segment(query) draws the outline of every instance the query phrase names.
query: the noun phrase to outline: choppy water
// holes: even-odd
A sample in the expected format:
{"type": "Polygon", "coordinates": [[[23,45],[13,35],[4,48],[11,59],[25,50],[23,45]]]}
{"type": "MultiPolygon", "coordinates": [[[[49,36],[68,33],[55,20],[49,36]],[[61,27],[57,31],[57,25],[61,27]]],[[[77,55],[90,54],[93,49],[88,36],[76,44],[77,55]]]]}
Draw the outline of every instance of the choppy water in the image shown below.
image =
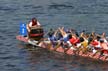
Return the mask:
{"type": "Polygon", "coordinates": [[[40,22],[43,26],[46,31],[50,28],[57,28],[58,26],[62,26],[70,28],[74,28],[74,29],[78,30],[78,32],[82,31],[84,29],[88,31],[88,32],[95,31],[98,33],[106,32],[107,36],[108,35],[108,31],[107,33],[108,27],[108,0],[0,0],[0,71],[108,71],[108,63],[98,61],[94,61],[90,59],[86,59],[81,57],[67,56],[62,54],[50,52],[46,50],[42,49],[37,49],[33,51],[29,51],[22,47],[25,47],[25,45],[15,39],[15,37],[18,33],[19,29],[19,23],[22,22],[27,23],[32,17],[36,17],[40,22]]]}

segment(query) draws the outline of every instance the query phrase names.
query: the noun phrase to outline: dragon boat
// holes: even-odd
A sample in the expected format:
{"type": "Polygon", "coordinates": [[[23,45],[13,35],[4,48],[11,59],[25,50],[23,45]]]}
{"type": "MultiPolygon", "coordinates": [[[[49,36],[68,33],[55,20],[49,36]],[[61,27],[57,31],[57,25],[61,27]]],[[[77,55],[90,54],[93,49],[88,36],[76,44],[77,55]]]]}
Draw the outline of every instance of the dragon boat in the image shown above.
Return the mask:
{"type": "Polygon", "coordinates": [[[100,53],[93,54],[93,52],[89,52],[83,53],[81,51],[77,52],[79,51],[73,49],[73,47],[67,48],[64,49],[62,46],[60,46],[55,50],[53,46],[52,45],[48,46],[50,45],[46,42],[51,42],[49,41],[40,41],[42,42],[35,40],[32,39],[32,40],[20,35],[19,35],[15,37],[17,38],[16,39],[20,41],[22,41],[28,44],[30,44],[34,46],[39,47],[53,51],[54,51],[67,54],[68,55],[72,55],[79,56],[86,57],[98,60],[104,61],[108,61],[108,56],[105,56],[108,55],[106,51],[106,53],[104,53],[104,55],[100,55],[100,53]],[[45,42],[47,43],[42,43],[45,42]],[[67,51],[67,49],[68,49],[68,50],[67,51]]]}
{"type": "Polygon", "coordinates": [[[31,30],[27,35],[27,37],[22,35],[20,35],[16,36],[16,39],[20,41],[22,41],[28,44],[32,44],[31,45],[40,47],[45,49],[45,48],[49,50],[58,52],[63,53],[70,55],[74,55],[79,56],[86,57],[90,58],[104,61],[108,61],[108,50],[101,50],[101,52],[104,51],[102,55],[99,51],[99,53],[95,53],[95,55],[92,51],[88,51],[83,53],[83,52],[78,50],[77,48],[76,50],[74,46],[68,46],[68,48],[67,48],[64,46],[56,46],[58,45],[54,46],[52,45],[50,40],[45,40],[43,39],[47,39],[49,38],[44,38],[44,32],[42,27],[39,27],[35,28],[37,27],[29,29],[31,30]]]}

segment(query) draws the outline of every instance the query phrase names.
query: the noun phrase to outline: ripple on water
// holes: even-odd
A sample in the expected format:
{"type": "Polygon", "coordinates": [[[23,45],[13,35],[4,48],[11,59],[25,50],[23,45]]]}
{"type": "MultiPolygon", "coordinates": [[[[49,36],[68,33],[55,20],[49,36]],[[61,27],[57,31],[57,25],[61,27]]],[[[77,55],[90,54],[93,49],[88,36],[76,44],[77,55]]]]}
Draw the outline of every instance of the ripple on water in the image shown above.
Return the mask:
{"type": "Polygon", "coordinates": [[[4,54],[6,55],[2,54],[1,53],[0,59],[7,60],[13,60],[20,59],[20,57],[12,55],[4,54]],[[4,55],[4,56],[3,57],[3,55],[4,55]]]}

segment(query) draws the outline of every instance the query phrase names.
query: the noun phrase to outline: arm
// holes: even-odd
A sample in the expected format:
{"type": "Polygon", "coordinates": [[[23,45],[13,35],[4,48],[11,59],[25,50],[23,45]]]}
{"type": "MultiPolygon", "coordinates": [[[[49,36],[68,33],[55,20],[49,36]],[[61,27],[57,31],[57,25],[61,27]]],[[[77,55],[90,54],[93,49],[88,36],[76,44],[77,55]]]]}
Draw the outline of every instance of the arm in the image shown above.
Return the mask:
{"type": "Polygon", "coordinates": [[[55,35],[59,32],[58,31],[57,29],[54,33],[54,36],[57,36],[55,35]]]}
{"type": "Polygon", "coordinates": [[[26,26],[26,27],[28,31],[29,32],[30,32],[30,28],[28,23],[26,26]]]}
{"type": "Polygon", "coordinates": [[[37,21],[37,25],[40,26],[42,25],[37,21]]]}
{"type": "Polygon", "coordinates": [[[63,37],[66,37],[64,36],[68,34],[64,31],[64,29],[63,28],[59,28],[59,30],[63,37]]]}

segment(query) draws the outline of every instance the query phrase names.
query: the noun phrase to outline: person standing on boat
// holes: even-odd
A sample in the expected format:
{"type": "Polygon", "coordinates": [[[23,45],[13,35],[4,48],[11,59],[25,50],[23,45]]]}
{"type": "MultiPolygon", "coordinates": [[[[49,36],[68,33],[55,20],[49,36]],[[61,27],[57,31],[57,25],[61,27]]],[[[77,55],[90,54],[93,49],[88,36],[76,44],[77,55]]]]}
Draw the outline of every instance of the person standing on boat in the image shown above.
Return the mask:
{"type": "Polygon", "coordinates": [[[27,29],[29,33],[31,31],[29,30],[33,27],[40,27],[41,25],[37,20],[36,18],[32,18],[32,19],[27,25],[27,29]]]}

